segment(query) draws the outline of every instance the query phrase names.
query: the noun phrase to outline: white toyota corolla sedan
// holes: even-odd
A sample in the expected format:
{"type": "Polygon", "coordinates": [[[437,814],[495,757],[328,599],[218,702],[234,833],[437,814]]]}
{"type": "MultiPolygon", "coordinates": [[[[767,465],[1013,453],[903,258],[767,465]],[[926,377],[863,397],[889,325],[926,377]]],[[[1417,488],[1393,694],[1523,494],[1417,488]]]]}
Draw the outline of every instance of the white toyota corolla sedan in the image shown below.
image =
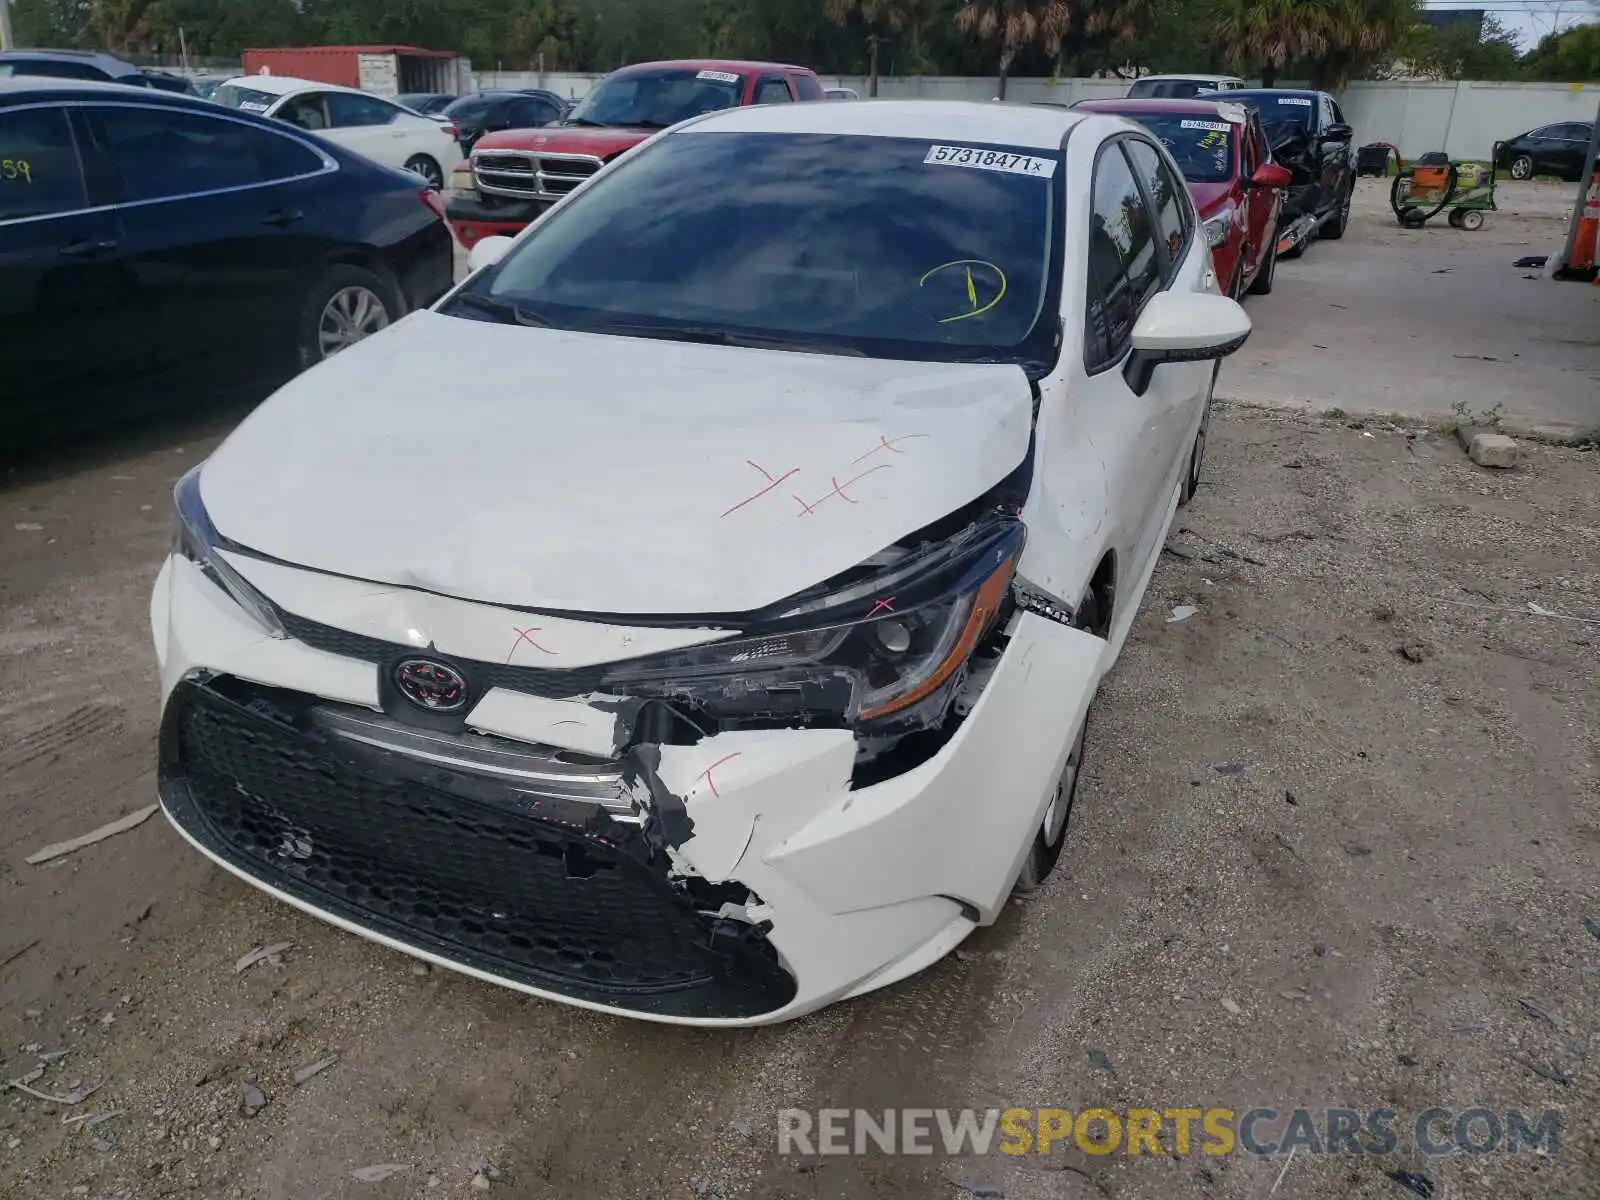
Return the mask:
{"type": "Polygon", "coordinates": [[[933,963],[1047,874],[1061,852],[1093,695],[1126,638],[1175,510],[1196,484],[1215,364],[1249,335],[1244,310],[1220,294],[1182,177],[1149,134],[1122,119],[1025,105],[880,102],[744,107],[680,124],[599,173],[515,240],[487,239],[474,250],[475,273],[447,298],[308,371],[268,400],[175,489],[179,536],[154,588],[152,619],[163,684],[160,799],[181,835],[229,871],[297,907],[398,950],[541,997],[659,1021],[709,1025],[773,1023],[894,982],[933,963]]]}

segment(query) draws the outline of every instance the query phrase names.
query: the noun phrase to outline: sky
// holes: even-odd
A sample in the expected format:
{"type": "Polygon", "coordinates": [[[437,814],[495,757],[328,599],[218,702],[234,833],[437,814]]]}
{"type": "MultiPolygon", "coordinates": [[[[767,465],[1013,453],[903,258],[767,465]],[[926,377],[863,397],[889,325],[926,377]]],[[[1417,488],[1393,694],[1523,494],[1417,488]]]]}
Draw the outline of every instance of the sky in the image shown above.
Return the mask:
{"type": "Polygon", "coordinates": [[[1544,35],[1585,21],[1600,19],[1600,4],[1593,0],[1424,0],[1423,7],[1434,10],[1469,9],[1483,8],[1499,19],[1501,23],[1517,37],[1523,50],[1531,49],[1544,35]]]}

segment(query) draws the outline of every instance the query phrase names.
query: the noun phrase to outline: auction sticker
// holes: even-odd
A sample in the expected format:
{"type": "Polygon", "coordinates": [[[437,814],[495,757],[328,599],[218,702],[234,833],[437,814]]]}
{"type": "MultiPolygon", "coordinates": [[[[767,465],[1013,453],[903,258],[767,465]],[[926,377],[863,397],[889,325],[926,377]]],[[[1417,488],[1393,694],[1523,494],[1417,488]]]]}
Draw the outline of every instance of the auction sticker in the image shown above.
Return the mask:
{"type": "Polygon", "coordinates": [[[1280,105],[1288,105],[1305,107],[1309,107],[1313,104],[1310,99],[1302,97],[1283,97],[1276,99],[1276,103],[1280,105]]]}
{"type": "Polygon", "coordinates": [[[996,150],[935,144],[931,146],[924,160],[925,164],[947,165],[1033,176],[1046,179],[1053,178],[1057,160],[996,150]]]}
{"type": "Polygon", "coordinates": [[[735,73],[708,69],[699,71],[695,77],[699,80],[711,81],[730,84],[737,84],[740,80],[740,76],[735,73]]]}
{"type": "Polygon", "coordinates": [[[242,101],[239,105],[240,109],[244,111],[255,112],[264,112],[270,107],[270,103],[257,102],[251,101],[242,101]]]}
{"type": "Polygon", "coordinates": [[[1229,132],[1231,128],[1228,122],[1189,119],[1185,119],[1180,122],[1180,127],[1184,129],[1205,130],[1220,132],[1229,132]]]}

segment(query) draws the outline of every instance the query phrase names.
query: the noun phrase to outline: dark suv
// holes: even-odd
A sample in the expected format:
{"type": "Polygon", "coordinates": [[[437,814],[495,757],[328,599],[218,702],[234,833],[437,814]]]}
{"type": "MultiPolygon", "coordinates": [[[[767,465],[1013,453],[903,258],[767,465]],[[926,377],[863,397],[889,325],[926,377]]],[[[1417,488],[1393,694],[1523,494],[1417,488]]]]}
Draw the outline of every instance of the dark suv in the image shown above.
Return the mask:
{"type": "Polygon", "coordinates": [[[108,82],[193,94],[193,89],[183,77],[166,72],[145,70],[111,54],[91,51],[57,50],[0,51],[0,77],[24,76],[108,82]]]}
{"type": "Polygon", "coordinates": [[[1315,236],[1331,239],[1341,238],[1348,223],[1355,178],[1355,159],[1351,146],[1353,131],[1336,99],[1327,93],[1309,90],[1249,89],[1226,92],[1225,100],[1256,109],[1271,146],[1273,160],[1291,171],[1291,183],[1282,219],[1285,230],[1292,235],[1288,247],[1280,240],[1280,253],[1293,257],[1315,236]]]}

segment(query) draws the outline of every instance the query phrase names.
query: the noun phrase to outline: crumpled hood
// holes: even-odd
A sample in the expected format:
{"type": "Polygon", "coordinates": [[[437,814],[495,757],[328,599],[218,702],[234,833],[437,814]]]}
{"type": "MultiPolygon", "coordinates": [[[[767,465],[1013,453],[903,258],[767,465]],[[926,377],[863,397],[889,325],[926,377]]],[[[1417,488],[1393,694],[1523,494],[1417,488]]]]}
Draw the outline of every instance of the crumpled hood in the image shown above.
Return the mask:
{"type": "Polygon", "coordinates": [[[654,128],[570,126],[544,126],[531,129],[504,130],[487,134],[474,145],[474,150],[532,150],[560,153],[590,155],[604,159],[640,144],[660,130],[654,128]]]}
{"type": "Polygon", "coordinates": [[[490,324],[423,311],[296,378],[247,418],[205,464],[201,495],[221,535],[247,548],[308,568],[479,601],[532,608],[613,614],[710,614],[756,609],[825,580],[977,497],[1022,463],[1031,437],[1032,390],[1016,366],[930,364],[713,346],[490,324]]]}

